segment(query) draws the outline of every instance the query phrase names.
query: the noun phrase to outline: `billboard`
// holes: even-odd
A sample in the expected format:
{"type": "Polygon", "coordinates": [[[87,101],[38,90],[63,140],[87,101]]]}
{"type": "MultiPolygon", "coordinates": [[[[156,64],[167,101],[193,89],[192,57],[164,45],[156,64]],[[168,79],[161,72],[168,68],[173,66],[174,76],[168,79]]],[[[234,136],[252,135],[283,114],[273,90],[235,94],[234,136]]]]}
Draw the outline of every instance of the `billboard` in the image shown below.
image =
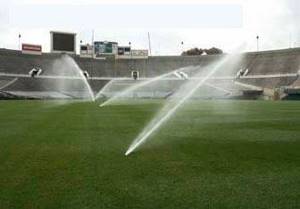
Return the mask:
{"type": "Polygon", "coordinates": [[[132,57],[136,58],[137,60],[137,58],[144,59],[142,58],[147,59],[148,57],[148,50],[131,50],[131,53],[132,57]]]}
{"type": "Polygon", "coordinates": [[[128,47],[119,47],[118,50],[118,54],[117,59],[148,59],[148,50],[132,50],[129,48],[128,50],[128,47]]]}
{"type": "Polygon", "coordinates": [[[22,43],[22,53],[25,54],[41,55],[42,53],[42,47],[41,45],[37,45],[31,44],[22,43]]]}
{"type": "Polygon", "coordinates": [[[94,42],[94,53],[96,57],[103,55],[116,55],[118,51],[118,43],[116,42],[102,42],[104,41],[98,42],[94,42]]]}
{"type": "Polygon", "coordinates": [[[51,38],[51,52],[56,53],[63,53],[61,52],[67,53],[76,54],[76,35],[75,33],[57,32],[52,31],[50,32],[51,38]]]}

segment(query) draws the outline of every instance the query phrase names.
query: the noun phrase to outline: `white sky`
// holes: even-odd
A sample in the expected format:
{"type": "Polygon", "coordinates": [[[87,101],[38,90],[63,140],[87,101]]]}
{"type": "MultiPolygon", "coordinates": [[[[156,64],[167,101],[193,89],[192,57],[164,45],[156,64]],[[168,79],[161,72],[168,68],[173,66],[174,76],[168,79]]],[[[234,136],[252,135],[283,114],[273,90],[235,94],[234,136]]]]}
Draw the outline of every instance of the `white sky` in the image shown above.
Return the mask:
{"type": "Polygon", "coordinates": [[[128,45],[129,40],[134,48],[143,49],[148,47],[147,33],[151,32],[152,54],[169,55],[178,54],[184,49],[195,47],[208,48],[214,46],[230,52],[234,46],[246,42],[246,51],[256,50],[256,34],[261,37],[260,48],[265,50],[269,49],[286,48],[293,46],[300,46],[300,31],[297,26],[300,20],[300,0],[175,0],[85,0],[14,0],[10,1],[0,0],[0,47],[18,49],[18,33],[22,34],[21,42],[26,43],[43,44],[43,51],[49,51],[50,38],[49,31],[54,30],[72,32],[76,32],[78,39],[86,43],[91,42],[93,29],[95,33],[95,40],[102,40],[117,41],[121,45],[128,45]],[[180,46],[183,40],[184,46],[180,46]]]}

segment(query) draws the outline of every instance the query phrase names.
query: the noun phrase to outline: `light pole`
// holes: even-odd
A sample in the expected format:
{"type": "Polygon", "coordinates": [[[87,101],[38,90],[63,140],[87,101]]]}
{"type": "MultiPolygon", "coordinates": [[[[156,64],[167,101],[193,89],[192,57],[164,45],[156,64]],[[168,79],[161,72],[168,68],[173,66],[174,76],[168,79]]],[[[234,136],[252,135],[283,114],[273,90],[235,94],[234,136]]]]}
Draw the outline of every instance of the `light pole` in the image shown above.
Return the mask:
{"type": "Polygon", "coordinates": [[[132,55],[131,46],[131,42],[129,40],[130,52],[130,57],[132,60],[132,55]]]}
{"type": "Polygon", "coordinates": [[[150,33],[148,31],[148,39],[149,51],[150,57],[151,55],[151,46],[150,33]]]}
{"type": "Polygon", "coordinates": [[[182,50],[181,54],[185,53],[184,52],[184,43],[185,42],[181,41],[181,52],[182,50]]]}
{"type": "Polygon", "coordinates": [[[19,32],[18,39],[19,47],[18,45],[19,49],[20,51],[21,49],[21,35],[19,32]]]}
{"type": "MultiPolygon", "coordinates": [[[[81,56],[82,50],[81,51],[82,47],[81,47],[83,42],[84,41],[80,40],[79,52],[81,56]]],[[[88,51],[88,50],[87,49],[87,51],[88,51]]]]}
{"type": "Polygon", "coordinates": [[[257,42],[257,51],[259,51],[259,40],[260,38],[257,34],[256,38],[257,42]]]}
{"type": "Polygon", "coordinates": [[[133,70],[133,62],[132,57],[131,44],[132,44],[130,40],[129,42],[130,50],[130,68],[132,72],[133,70]]]}
{"type": "Polygon", "coordinates": [[[92,33],[92,41],[91,45],[93,46],[94,44],[94,40],[95,42],[94,38],[95,40],[95,32],[93,28],[92,33]]]}

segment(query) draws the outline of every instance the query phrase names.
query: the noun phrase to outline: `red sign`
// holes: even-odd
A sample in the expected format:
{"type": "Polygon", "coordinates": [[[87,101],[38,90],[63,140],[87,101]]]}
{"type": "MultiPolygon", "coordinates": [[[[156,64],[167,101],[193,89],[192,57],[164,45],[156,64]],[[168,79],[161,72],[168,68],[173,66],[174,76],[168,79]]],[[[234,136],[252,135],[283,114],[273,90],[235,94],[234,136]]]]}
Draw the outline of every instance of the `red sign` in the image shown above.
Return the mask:
{"type": "Polygon", "coordinates": [[[41,55],[42,53],[42,46],[40,45],[26,44],[22,44],[22,53],[25,54],[41,55]]]}
{"type": "Polygon", "coordinates": [[[40,45],[24,44],[22,44],[22,51],[28,51],[41,52],[42,50],[42,46],[40,45]]]}

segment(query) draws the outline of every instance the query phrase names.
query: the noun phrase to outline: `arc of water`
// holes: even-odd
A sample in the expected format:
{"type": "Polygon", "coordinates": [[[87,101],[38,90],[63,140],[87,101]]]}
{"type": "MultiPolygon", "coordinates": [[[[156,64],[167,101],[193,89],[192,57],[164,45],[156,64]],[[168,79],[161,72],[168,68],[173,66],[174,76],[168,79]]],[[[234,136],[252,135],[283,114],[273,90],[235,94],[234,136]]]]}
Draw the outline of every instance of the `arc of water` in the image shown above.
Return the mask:
{"type": "Polygon", "coordinates": [[[10,86],[15,83],[18,79],[19,78],[15,78],[12,80],[0,87],[0,90],[7,88],[9,86],[10,86]]]}
{"type": "Polygon", "coordinates": [[[102,88],[100,90],[96,95],[95,98],[96,100],[99,99],[102,94],[104,94],[104,93],[106,90],[107,89],[113,84],[115,80],[113,79],[111,80],[102,88]]]}
{"type": "Polygon", "coordinates": [[[85,84],[88,89],[89,94],[90,98],[94,103],[95,101],[95,97],[92,89],[86,77],[82,74],[82,76],[81,76],[83,81],[84,81],[85,84]]]}
{"type": "Polygon", "coordinates": [[[129,87],[125,89],[125,90],[118,93],[114,96],[109,99],[103,103],[98,106],[102,107],[108,105],[112,103],[117,100],[117,99],[126,95],[129,93],[134,91],[140,88],[148,85],[163,78],[171,75],[175,73],[180,70],[181,71],[185,71],[192,67],[191,65],[190,67],[186,67],[177,69],[168,73],[155,77],[148,80],[143,81],[135,85],[129,87]]]}
{"type": "Polygon", "coordinates": [[[95,101],[95,97],[92,89],[89,83],[87,78],[84,76],[83,72],[76,62],[75,61],[70,55],[65,55],[67,59],[69,59],[71,61],[75,68],[77,74],[84,83],[88,91],[90,99],[94,102],[95,101]]]}
{"type": "Polygon", "coordinates": [[[146,141],[154,132],[160,128],[162,124],[168,120],[177,110],[180,107],[201,87],[206,81],[212,77],[227,60],[229,58],[224,58],[216,64],[213,69],[196,84],[194,88],[186,93],[184,97],[180,100],[175,105],[165,112],[165,108],[159,113],[157,117],[152,120],[149,124],[142,132],[133,142],[129,147],[125,154],[127,156],[131,153],[146,141]]]}

